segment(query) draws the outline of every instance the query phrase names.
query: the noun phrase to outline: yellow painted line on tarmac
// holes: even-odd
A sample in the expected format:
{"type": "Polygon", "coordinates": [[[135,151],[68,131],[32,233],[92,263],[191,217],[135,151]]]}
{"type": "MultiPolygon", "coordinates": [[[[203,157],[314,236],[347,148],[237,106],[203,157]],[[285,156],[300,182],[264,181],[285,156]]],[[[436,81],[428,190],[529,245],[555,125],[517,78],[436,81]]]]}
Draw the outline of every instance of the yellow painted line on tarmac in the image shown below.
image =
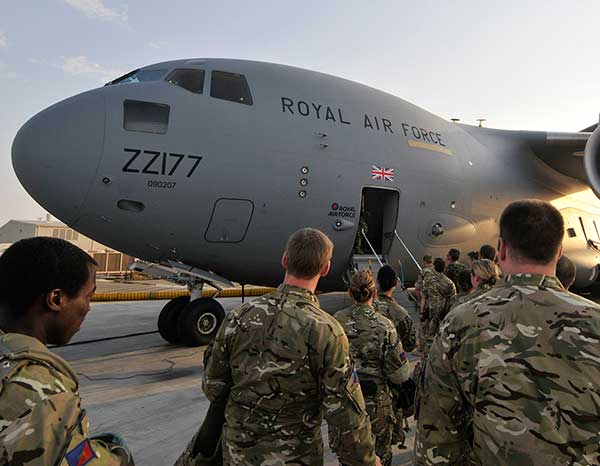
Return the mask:
{"type": "MultiPolygon", "coordinates": [[[[191,294],[186,290],[165,290],[161,291],[147,291],[125,292],[109,292],[97,293],[92,297],[92,301],[98,302],[119,301],[163,300],[168,299],[172,299],[183,296],[188,296],[191,294]]],[[[244,296],[251,297],[260,296],[271,292],[276,289],[268,287],[253,287],[245,289],[244,296]]],[[[228,288],[220,291],[215,297],[242,297],[242,288],[228,288]]],[[[216,291],[213,290],[203,290],[202,297],[212,297],[216,291]]]]}
{"type": "Polygon", "coordinates": [[[453,155],[449,149],[434,144],[426,143],[422,141],[410,140],[410,138],[407,142],[410,148],[417,148],[429,150],[441,153],[448,155],[453,155]]]}

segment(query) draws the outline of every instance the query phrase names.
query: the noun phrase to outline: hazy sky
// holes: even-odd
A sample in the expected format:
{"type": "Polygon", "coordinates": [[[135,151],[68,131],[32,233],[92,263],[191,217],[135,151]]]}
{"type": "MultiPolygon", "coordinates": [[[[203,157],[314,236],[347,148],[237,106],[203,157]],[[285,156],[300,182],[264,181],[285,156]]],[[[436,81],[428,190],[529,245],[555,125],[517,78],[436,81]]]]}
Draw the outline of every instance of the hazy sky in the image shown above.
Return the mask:
{"type": "Polygon", "coordinates": [[[0,199],[0,225],[12,218],[38,218],[45,213],[25,192],[14,175],[10,159],[11,143],[19,127],[38,111],[69,96],[98,86],[136,67],[170,59],[200,57],[243,58],[287,64],[330,73],[388,91],[445,118],[456,117],[473,124],[476,118],[486,118],[488,126],[511,129],[577,131],[597,121],[600,110],[600,65],[597,34],[600,4],[597,0],[582,1],[524,0],[435,1],[425,0],[261,1],[139,0],[0,0],[0,199]]]}

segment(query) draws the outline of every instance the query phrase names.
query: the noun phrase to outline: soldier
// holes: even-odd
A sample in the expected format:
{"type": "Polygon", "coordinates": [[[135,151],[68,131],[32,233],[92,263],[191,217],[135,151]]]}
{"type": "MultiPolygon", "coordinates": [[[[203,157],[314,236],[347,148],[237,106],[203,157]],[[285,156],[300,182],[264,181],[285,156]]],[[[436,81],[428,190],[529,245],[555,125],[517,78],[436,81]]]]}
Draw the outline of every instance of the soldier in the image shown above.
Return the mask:
{"type": "Polygon", "coordinates": [[[393,298],[393,294],[397,286],[398,282],[397,274],[392,267],[388,265],[384,265],[379,270],[377,276],[377,280],[379,287],[379,292],[374,302],[374,307],[394,324],[399,338],[405,351],[412,351],[416,346],[416,335],[412,319],[410,317],[407,310],[403,307],[393,298]]]}
{"type": "Polygon", "coordinates": [[[557,264],[556,272],[556,276],[568,291],[576,279],[576,269],[574,264],[567,256],[563,255],[559,260],[557,264]]]}
{"type": "Polygon", "coordinates": [[[497,258],[497,254],[496,247],[495,249],[493,245],[485,244],[480,247],[479,254],[479,258],[482,259],[487,259],[493,261],[491,262],[496,262],[497,258]]]}
{"type": "Polygon", "coordinates": [[[488,259],[481,259],[473,263],[473,267],[469,274],[473,290],[470,294],[459,297],[453,303],[452,308],[464,303],[474,300],[486,293],[495,285],[499,277],[499,271],[495,263],[488,259]]]}
{"type": "Polygon", "coordinates": [[[417,279],[415,283],[415,292],[418,304],[421,300],[421,291],[425,274],[433,270],[433,258],[430,254],[423,255],[423,267],[418,274],[417,279]]]}
{"type": "MultiPolygon", "coordinates": [[[[400,305],[393,297],[394,292],[398,282],[396,273],[390,265],[385,265],[379,269],[377,276],[377,280],[379,287],[379,291],[373,304],[376,310],[389,319],[394,324],[399,338],[405,351],[412,351],[416,346],[416,335],[414,326],[411,318],[405,308],[400,305]]],[[[396,423],[395,421],[392,438],[392,444],[398,444],[403,447],[405,440],[405,435],[404,431],[405,417],[402,409],[397,409],[395,412],[396,423]]]]}
{"type": "Polygon", "coordinates": [[[437,332],[439,325],[445,314],[456,292],[455,284],[443,274],[445,265],[443,258],[436,258],[434,262],[434,270],[426,274],[424,277],[422,289],[422,297],[420,305],[420,314],[422,329],[422,339],[420,343],[420,348],[421,352],[427,353],[437,332]]]}
{"type": "Polygon", "coordinates": [[[465,270],[460,272],[458,279],[459,285],[459,290],[457,289],[458,293],[456,296],[457,299],[459,299],[472,293],[475,289],[472,283],[472,279],[471,270],[465,270]]]}
{"type": "Polygon", "coordinates": [[[308,228],[297,231],[289,239],[281,262],[286,272],[283,284],[275,291],[243,305],[227,315],[205,359],[203,389],[208,399],[215,403],[226,403],[222,440],[224,465],[302,464],[323,465],[323,448],[321,429],[323,415],[335,432],[330,441],[342,464],[364,466],[377,464],[371,429],[357,375],[350,359],[348,340],[340,324],[320,308],[314,292],[320,277],[328,274],[333,247],[331,241],[320,231],[308,228]]]}
{"type": "Polygon", "coordinates": [[[472,264],[474,261],[479,259],[479,252],[477,251],[469,251],[467,255],[467,268],[470,268],[472,264]]]}
{"type": "Polygon", "coordinates": [[[105,434],[90,438],[88,417],[82,408],[77,375],[65,360],[48,350],[47,344],[65,345],[79,329],[90,308],[90,300],[95,290],[96,261],[71,243],[55,238],[38,237],[19,241],[6,250],[0,259],[0,463],[9,465],[40,466],[52,465],[61,466],[81,465],[98,466],[132,466],[134,462],[122,439],[117,434],[105,434]]]}
{"type": "Polygon", "coordinates": [[[416,437],[416,465],[506,465],[551,466],[600,464],[600,414],[598,389],[600,380],[600,306],[566,291],[554,275],[562,247],[564,224],[560,212],[550,204],[542,201],[527,200],[512,203],[504,211],[500,219],[499,263],[505,278],[476,302],[466,303],[454,309],[444,321],[430,353],[425,374],[428,390],[423,396],[416,437]]]}
{"type": "Polygon", "coordinates": [[[458,261],[460,257],[460,250],[453,248],[448,251],[446,258],[446,268],[444,272],[447,277],[450,278],[455,285],[455,287],[459,287],[458,280],[458,276],[460,272],[467,269],[465,265],[459,262],[458,261]]]}
{"type": "Polygon", "coordinates": [[[350,342],[350,351],[355,363],[371,424],[371,428],[375,439],[376,453],[384,466],[390,466],[392,458],[392,450],[391,445],[394,415],[390,384],[402,384],[409,379],[410,365],[392,322],[374,310],[372,305],[376,292],[375,283],[371,271],[363,270],[354,274],[351,280],[349,293],[354,303],[351,307],[340,311],[335,314],[336,319],[340,322],[350,342]]]}

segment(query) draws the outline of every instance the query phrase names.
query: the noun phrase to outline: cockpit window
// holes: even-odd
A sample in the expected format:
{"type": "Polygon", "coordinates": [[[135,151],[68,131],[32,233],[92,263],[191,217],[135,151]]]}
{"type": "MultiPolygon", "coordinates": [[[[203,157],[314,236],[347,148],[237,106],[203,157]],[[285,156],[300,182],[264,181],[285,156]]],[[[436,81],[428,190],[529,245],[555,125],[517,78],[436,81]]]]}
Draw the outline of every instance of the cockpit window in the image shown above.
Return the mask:
{"type": "Polygon", "coordinates": [[[202,94],[204,85],[205,71],[197,69],[175,69],[166,79],[166,81],[177,86],[179,86],[193,93],[202,94]]]}
{"type": "Polygon", "coordinates": [[[212,71],[212,77],[211,90],[210,94],[212,97],[248,105],[252,105],[253,101],[246,79],[244,75],[221,71],[212,71]]]}
{"type": "Polygon", "coordinates": [[[137,83],[142,82],[155,81],[160,80],[166,71],[165,69],[155,70],[147,70],[139,69],[128,73],[106,84],[106,86],[116,84],[137,83]]]}

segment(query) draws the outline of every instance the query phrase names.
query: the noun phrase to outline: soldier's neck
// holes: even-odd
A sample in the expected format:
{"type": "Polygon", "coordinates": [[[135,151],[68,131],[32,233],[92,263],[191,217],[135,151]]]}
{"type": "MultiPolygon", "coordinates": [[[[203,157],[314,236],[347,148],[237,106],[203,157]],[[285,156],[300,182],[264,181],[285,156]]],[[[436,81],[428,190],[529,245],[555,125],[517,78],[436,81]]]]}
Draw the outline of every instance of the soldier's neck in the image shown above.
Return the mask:
{"type": "Polygon", "coordinates": [[[500,268],[505,276],[528,273],[529,274],[555,276],[556,272],[556,261],[548,264],[523,263],[517,262],[507,262],[509,261],[500,263],[500,268]]]}
{"type": "Polygon", "coordinates": [[[44,327],[39,320],[34,319],[30,319],[27,321],[15,322],[5,316],[0,314],[0,327],[4,332],[21,334],[33,337],[37,339],[46,345],[47,343],[47,335],[44,327]]]}
{"type": "Polygon", "coordinates": [[[379,291],[379,294],[385,296],[389,297],[391,298],[393,294],[394,290],[394,288],[391,289],[386,291],[379,291]]]}
{"type": "Polygon", "coordinates": [[[315,292],[320,276],[317,276],[311,279],[304,279],[296,277],[287,273],[286,274],[283,283],[289,285],[305,289],[313,293],[315,292]]]}

